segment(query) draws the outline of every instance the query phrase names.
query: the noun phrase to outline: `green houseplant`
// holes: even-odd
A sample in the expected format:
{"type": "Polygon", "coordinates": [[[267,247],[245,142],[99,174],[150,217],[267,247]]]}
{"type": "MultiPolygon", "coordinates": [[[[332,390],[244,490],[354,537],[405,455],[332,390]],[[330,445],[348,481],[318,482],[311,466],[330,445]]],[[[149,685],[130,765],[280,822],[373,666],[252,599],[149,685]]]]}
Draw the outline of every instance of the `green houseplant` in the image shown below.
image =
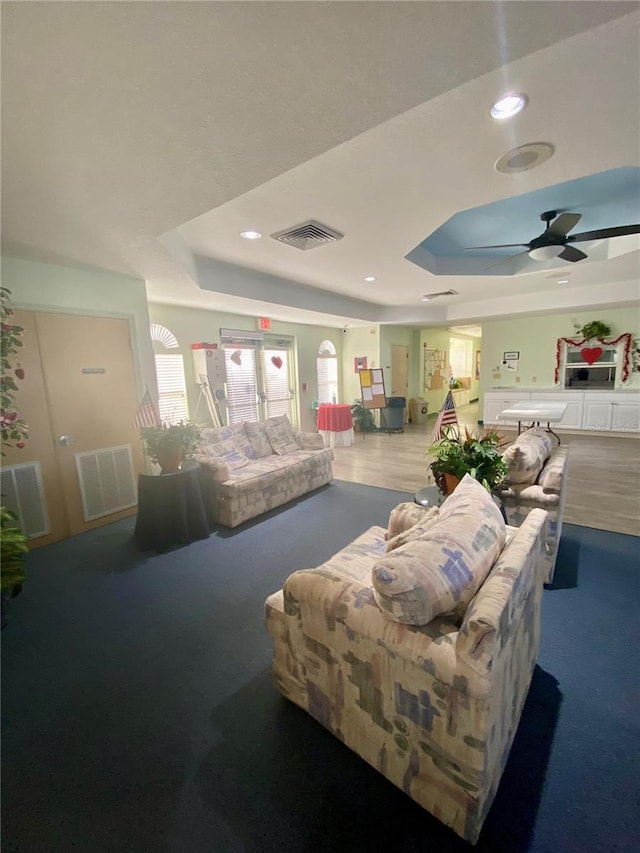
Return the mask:
{"type": "Polygon", "coordinates": [[[467,473],[479,481],[490,492],[507,476],[507,466],[499,451],[500,436],[493,430],[478,438],[465,429],[464,435],[454,434],[452,430],[428,449],[428,454],[433,460],[429,466],[436,482],[443,494],[447,495],[451,493],[457,484],[467,473]]]}
{"type": "Polygon", "coordinates": [[[351,406],[351,413],[356,430],[362,432],[371,432],[376,430],[375,418],[373,410],[366,408],[361,399],[356,399],[351,406]]]}
{"type": "Polygon", "coordinates": [[[184,455],[195,448],[201,433],[199,426],[193,421],[181,420],[175,423],[164,422],[156,426],[148,426],[140,428],[140,436],[144,440],[146,453],[152,461],[160,465],[163,474],[176,473],[179,469],[184,455]]]}
{"type": "Polygon", "coordinates": [[[590,340],[594,338],[603,338],[610,335],[611,331],[608,325],[600,321],[591,321],[585,324],[580,330],[585,340],[590,340]]]}
{"type": "Polygon", "coordinates": [[[27,537],[20,528],[16,526],[17,516],[3,505],[0,510],[0,620],[2,629],[6,626],[7,622],[6,612],[9,600],[20,592],[26,576],[24,569],[24,557],[28,550],[26,543],[27,537]]]}

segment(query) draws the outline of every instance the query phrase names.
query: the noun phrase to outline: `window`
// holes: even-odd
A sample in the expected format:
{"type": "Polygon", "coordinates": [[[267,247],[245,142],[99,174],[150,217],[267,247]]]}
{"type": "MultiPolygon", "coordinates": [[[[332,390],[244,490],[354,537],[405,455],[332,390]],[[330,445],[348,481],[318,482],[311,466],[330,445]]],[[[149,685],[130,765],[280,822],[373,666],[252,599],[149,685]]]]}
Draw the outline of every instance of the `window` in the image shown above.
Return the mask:
{"type": "Polygon", "coordinates": [[[324,340],[320,345],[318,352],[317,363],[317,375],[318,395],[317,399],[319,404],[336,402],[338,398],[338,371],[337,352],[335,346],[328,340],[324,340]]]}
{"type": "Polygon", "coordinates": [[[472,365],[473,343],[469,340],[451,337],[450,340],[449,350],[450,370],[450,375],[455,378],[472,377],[472,365]]]}
{"type": "Polygon", "coordinates": [[[150,330],[154,348],[154,353],[158,391],[158,405],[160,417],[162,421],[174,422],[188,419],[188,412],[183,357],[181,353],[166,353],[165,349],[179,349],[179,344],[174,335],[166,328],[158,324],[152,324],[150,330]]]}
{"type": "Polygon", "coordinates": [[[297,424],[297,416],[294,410],[292,340],[287,339],[251,337],[251,333],[240,332],[232,337],[221,332],[225,362],[228,421],[231,425],[243,420],[255,422],[286,413],[293,425],[297,424]]]}

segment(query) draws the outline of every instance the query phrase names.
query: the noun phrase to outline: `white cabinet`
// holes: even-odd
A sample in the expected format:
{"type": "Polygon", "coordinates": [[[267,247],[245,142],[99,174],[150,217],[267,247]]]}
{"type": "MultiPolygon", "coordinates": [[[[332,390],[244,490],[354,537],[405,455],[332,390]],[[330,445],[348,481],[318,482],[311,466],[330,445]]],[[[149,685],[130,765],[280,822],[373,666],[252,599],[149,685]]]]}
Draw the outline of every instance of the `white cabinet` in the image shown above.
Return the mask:
{"type": "Polygon", "coordinates": [[[582,429],[583,419],[584,396],[582,393],[574,394],[570,393],[566,394],[551,394],[540,392],[532,392],[530,396],[531,400],[543,400],[566,403],[567,407],[564,415],[562,419],[558,424],[554,424],[553,428],[582,429]]]}
{"type": "Polygon", "coordinates": [[[640,432],[640,396],[636,394],[593,394],[585,393],[583,424],[583,429],[601,431],[640,432]]]}
{"type": "Polygon", "coordinates": [[[452,392],[456,408],[466,405],[470,404],[471,392],[469,389],[456,389],[452,391],[452,392]]]}
{"type": "Polygon", "coordinates": [[[530,399],[530,392],[514,392],[502,390],[500,391],[490,391],[485,393],[484,400],[483,420],[484,424],[507,425],[511,424],[517,426],[517,421],[504,421],[499,419],[498,416],[503,410],[511,408],[515,406],[522,401],[530,399]]]}

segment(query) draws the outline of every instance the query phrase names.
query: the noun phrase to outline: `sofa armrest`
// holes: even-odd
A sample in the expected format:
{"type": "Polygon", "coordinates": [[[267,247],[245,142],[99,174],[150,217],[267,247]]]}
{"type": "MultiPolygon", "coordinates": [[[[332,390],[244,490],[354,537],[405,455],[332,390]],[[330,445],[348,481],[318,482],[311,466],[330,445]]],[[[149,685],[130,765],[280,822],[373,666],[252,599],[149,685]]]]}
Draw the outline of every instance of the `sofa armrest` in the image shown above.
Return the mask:
{"type": "Polygon", "coordinates": [[[502,650],[509,645],[511,633],[517,629],[523,619],[530,625],[535,625],[535,610],[539,605],[544,575],[543,558],[547,512],[541,509],[533,509],[505,547],[488,576],[467,609],[456,641],[456,652],[459,658],[482,677],[488,677],[492,670],[494,662],[502,650]]]}
{"type": "Polygon", "coordinates": [[[295,439],[301,450],[319,450],[324,449],[323,437],[319,433],[307,432],[301,432],[299,431],[294,433],[295,439]]]}
{"type": "Polygon", "coordinates": [[[188,457],[200,463],[203,468],[210,474],[213,480],[223,482],[229,479],[230,474],[230,470],[226,463],[223,459],[204,454],[192,453],[188,457]]]}
{"type": "Polygon", "coordinates": [[[561,494],[563,488],[568,460],[568,453],[569,449],[565,447],[560,447],[549,458],[546,462],[538,478],[537,483],[542,489],[545,494],[561,494]]]}

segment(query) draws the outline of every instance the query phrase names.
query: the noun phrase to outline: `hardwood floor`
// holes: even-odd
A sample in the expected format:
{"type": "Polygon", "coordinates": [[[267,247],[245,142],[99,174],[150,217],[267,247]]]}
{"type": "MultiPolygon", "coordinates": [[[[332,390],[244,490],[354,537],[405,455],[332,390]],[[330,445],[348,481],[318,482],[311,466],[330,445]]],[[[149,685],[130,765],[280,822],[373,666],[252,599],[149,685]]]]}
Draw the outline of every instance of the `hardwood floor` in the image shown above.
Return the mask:
{"type": "MultiPolygon", "coordinates": [[[[588,433],[561,433],[562,444],[571,448],[569,462],[564,517],[565,522],[616,532],[640,536],[640,436],[616,436],[588,433]]],[[[379,433],[357,434],[354,446],[335,448],[334,478],[412,493],[431,481],[427,453],[437,415],[430,415],[425,425],[406,425],[403,433],[379,433]]],[[[473,404],[459,409],[458,416],[460,422],[476,430],[478,406],[473,404]]],[[[507,437],[515,436],[515,431],[499,430],[507,437]]]]}

